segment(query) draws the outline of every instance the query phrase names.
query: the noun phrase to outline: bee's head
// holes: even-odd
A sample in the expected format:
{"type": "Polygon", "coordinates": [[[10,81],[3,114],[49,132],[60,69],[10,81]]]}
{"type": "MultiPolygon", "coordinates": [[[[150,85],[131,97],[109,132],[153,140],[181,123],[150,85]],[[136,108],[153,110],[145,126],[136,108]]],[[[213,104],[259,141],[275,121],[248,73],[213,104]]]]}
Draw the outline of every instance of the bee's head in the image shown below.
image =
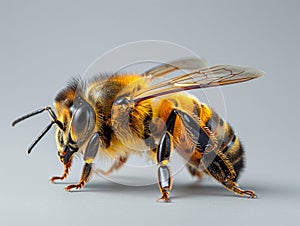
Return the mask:
{"type": "Polygon", "coordinates": [[[62,162],[67,163],[73,153],[78,151],[80,148],[91,135],[95,127],[96,121],[95,111],[87,101],[83,99],[80,95],[75,95],[76,86],[71,87],[69,86],[68,88],[63,90],[56,96],[55,100],[55,104],[56,112],[53,111],[51,107],[46,107],[21,117],[15,120],[12,124],[13,126],[18,123],[28,118],[46,111],[48,112],[51,118],[51,121],[37,138],[33,142],[28,149],[28,154],[35,146],[41,139],[50,129],[55,123],[57,125],[56,138],[58,149],[59,158],[62,162]]]}

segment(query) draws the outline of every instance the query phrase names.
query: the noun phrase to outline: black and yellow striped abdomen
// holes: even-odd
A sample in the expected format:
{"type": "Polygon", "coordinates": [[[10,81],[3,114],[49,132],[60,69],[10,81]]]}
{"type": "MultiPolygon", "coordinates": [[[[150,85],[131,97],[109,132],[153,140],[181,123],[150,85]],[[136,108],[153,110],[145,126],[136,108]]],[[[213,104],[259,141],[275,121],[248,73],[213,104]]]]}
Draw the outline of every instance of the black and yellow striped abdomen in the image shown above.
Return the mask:
{"type": "MultiPolygon", "coordinates": [[[[205,104],[201,103],[198,99],[193,96],[186,94],[175,94],[161,100],[154,110],[154,119],[159,118],[164,122],[165,122],[173,109],[178,109],[190,115],[196,120],[203,129],[202,133],[199,130],[199,137],[202,136],[204,131],[209,135],[209,139],[207,143],[201,144],[196,142],[204,139],[191,140],[188,130],[179,118],[176,120],[173,133],[174,147],[182,157],[186,159],[190,167],[196,170],[203,170],[220,182],[225,181],[229,177],[235,182],[240,172],[244,165],[243,152],[243,148],[238,138],[229,124],[225,121],[213,110],[205,104]],[[199,151],[199,147],[205,147],[213,142],[215,145],[212,151],[204,150],[205,148],[199,151]]],[[[156,133],[159,135],[163,129],[158,126],[155,128],[160,132],[156,133]]]]}

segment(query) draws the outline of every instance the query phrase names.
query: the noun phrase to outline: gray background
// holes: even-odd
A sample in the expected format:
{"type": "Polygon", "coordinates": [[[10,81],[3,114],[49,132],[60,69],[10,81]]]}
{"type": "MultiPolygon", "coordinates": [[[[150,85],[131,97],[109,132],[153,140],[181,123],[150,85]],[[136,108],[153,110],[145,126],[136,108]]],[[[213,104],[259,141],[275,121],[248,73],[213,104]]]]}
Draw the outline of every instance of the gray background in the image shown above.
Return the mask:
{"type": "MultiPolygon", "coordinates": [[[[216,224],[229,225],[252,225],[256,224],[289,225],[297,225],[300,206],[299,190],[300,153],[298,148],[299,130],[299,77],[298,73],[300,32],[299,27],[299,1],[147,1],[113,1],[108,2],[92,1],[79,2],[71,1],[0,1],[0,30],[1,34],[0,51],[0,81],[1,115],[0,119],[1,155],[0,221],[2,225],[32,224],[59,225],[82,225],[86,223],[93,225],[152,225],[157,224],[184,225],[216,224]],[[51,103],[55,94],[71,76],[81,74],[92,61],[107,50],[124,43],[144,39],[154,39],[171,41],[183,45],[209,60],[210,64],[226,63],[250,66],[263,69],[268,75],[251,83],[222,88],[226,99],[227,117],[243,140],[247,151],[247,168],[240,181],[241,186],[254,190],[259,194],[259,199],[251,200],[234,196],[212,180],[206,179],[201,183],[196,182],[184,170],[175,177],[172,204],[161,204],[154,201],[160,196],[156,185],[141,187],[124,186],[96,177],[80,192],[68,193],[63,191],[64,185],[51,185],[47,180],[50,176],[61,173],[62,168],[56,157],[56,150],[53,131],[42,140],[30,158],[25,151],[26,147],[49,120],[46,114],[35,118],[13,129],[9,125],[13,119],[22,114],[51,103]]],[[[76,182],[80,174],[81,161],[77,160],[68,183],[76,182]]],[[[117,174],[123,178],[133,178],[135,173],[128,175],[126,170],[117,174]]]]}

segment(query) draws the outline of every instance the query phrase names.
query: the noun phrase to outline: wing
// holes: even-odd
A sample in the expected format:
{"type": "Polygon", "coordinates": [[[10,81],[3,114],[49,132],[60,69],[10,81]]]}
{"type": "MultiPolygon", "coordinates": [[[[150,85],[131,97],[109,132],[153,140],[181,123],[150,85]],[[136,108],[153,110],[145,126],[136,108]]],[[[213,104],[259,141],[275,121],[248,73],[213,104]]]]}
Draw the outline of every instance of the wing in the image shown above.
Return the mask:
{"type": "MultiPolygon", "coordinates": [[[[168,80],[155,84],[155,79],[163,75],[160,73],[149,74],[147,79],[149,79],[149,85],[148,87],[137,92],[132,99],[135,103],[152,98],[160,96],[174,93],[186,90],[198,89],[231,84],[243,82],[260,77],[265,74],[262,71],[252,68],[240,66],[226,65],[219,65],[215,66],[206,68],[193,71],[189,73],[177,76],[168,80]]],[[[164,75],[170,73],[165,71],[164,75]]]]}
{"type": "Polygon", "coordinates": [[[160,77],[175,71],[183,69],[184,70],[194,70],[209,67],[207,66],[207,62],[205,59],[201,58],[185,58],[181,59],[162,64],[148,70],[143,73],[144,76],[160,77]]]}

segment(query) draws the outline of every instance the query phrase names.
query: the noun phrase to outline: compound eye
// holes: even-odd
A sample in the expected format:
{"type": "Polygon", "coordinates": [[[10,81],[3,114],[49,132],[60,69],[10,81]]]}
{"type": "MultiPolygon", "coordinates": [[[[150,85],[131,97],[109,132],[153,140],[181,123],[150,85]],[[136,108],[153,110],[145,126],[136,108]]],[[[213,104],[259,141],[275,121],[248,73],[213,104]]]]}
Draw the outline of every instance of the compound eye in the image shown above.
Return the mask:
{"type": "Polygon", "coordinates": [[[71,133],[73,141],[77,141],[84,138],[87,134],[88,135],[90,129],[91,131],[93,124],[94,120],[95,122],[95,117],[93,111],[93,110],[90,106],[86,104],[82,104],[75,112],[73,118],[71,127],[72,133],[71,133]]]}

